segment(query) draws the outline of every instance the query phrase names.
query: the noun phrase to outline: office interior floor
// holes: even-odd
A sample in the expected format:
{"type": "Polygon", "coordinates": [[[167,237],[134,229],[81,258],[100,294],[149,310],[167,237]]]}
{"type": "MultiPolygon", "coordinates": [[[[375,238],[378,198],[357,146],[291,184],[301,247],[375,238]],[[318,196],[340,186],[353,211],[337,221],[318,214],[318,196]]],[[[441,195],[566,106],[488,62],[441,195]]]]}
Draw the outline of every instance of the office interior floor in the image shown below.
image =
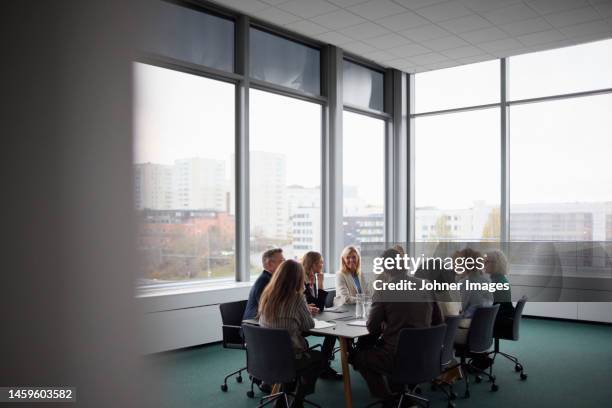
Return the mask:
{"type": "MultiPolygon", "coordinates": [[[[458,384],[455,388],[460,397],[456,400],[457,407],[608,407],[612,406],[612,326],[585,323],[525,318],[522,322],[520,342],[502,341],[501,350],[518,356],[525,366],[528,379],[521,382],[512,363],[502,358],[496,362],[494,371],[499,385],[499,392],[491,392],[488,381],[471,385],[471,399],[462,399],[463,383],[458,384]]],[[[150,367],[158,376],[158,386],[164,407],[189,408],[229,407],[233,408],[256,407],[261,393],[256,393],[256,399],[246,398],[246,392],[249,388],[248,380],[238,384],[233,378],[228,382],[229,392],[222,392],[219,387],[226,373],[243,365],[245,361],[244,352],[224,349],[219,344],[157,354],[147,357],[150,367]]],[[[307,397],[323,407],[344,407],[342,381],[318,380],[316,394],[307,397]]],[[[351,371],[354,407],[363,407],[374,401],[370,396],[365,383],[358,372],[351,371]]],[[[441,393],[430,391],[429,386],[423,386],[424,396],[431,399],[433,407],[446,407],[446,402],[441,393]]],[[[333,365],[339,368],[339,354],[333,365]]]]}

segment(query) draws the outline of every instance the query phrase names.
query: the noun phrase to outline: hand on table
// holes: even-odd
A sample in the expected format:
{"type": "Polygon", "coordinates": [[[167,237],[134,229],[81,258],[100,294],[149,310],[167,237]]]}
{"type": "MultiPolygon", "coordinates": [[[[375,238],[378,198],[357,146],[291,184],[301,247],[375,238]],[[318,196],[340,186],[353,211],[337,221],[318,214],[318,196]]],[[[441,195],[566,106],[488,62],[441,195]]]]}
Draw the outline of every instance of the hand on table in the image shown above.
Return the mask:
{"type": "Polygon", "coordinates": [[[319,314],[319,310],[317,306],[313,304],[308,304],[308,307],[310,312],[312,316],[315,316],[319,314]]]}

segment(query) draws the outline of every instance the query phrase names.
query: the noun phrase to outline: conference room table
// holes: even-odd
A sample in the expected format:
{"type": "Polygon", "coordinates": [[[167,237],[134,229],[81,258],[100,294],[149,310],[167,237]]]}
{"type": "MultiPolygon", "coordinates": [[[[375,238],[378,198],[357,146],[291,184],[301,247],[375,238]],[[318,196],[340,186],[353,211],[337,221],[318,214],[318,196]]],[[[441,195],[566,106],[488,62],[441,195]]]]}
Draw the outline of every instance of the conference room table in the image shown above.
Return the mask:
{"type": "MultiPolygon", "coordinates": [[[[318,336],[329,335],[334,336],[338,339],[340,347],[341,361],[343,380],[345,403],[346,408],[353,408],[351,380],[350,379],[350,370],[348,360],[349,343],[360,337],[364,336],[368,334],[367,328],[363,326],[350,325],[348,323],[355,320],[355,305],[343,305],[337,308],[343,312],[333,312],[325,311],[314,317],[316,320],[334,323],[333,327],[321,328],[313,328],[305,333],[318,336]]],[[[253,324],[258,324],[257,320],[245,320],[244,323],[253,324]]]]}

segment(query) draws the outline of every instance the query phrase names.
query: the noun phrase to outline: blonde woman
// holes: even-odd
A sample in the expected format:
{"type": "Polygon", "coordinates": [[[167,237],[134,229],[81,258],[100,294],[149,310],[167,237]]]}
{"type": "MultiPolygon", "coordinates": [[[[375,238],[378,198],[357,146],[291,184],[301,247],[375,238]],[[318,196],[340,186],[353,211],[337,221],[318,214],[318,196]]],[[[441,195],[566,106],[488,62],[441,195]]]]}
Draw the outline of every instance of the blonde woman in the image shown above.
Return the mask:
{"type": "Polygon", "coordinates": [[[301,333],[313,329],[315,324],[303,294],[305,282],[304,278],[305,274],[302,266],[299,262],[292,260],[286,260],[279,265],[270,282],[263,291],[259,304],[259,323],[262,327],[286,329],[290,335],[295,353],[295,359],[296,367],[301,377],[300,385],[295,395],[297,406],[301,406],[304,395],[314,392],[314,387],[317,376],[321,370],[321,363],[322,359],[321,352],[308,349],[308,344],[301,333]]]}
{"type": "Polygon", "coordinates": [[[361,260],[359,252],[355,246],[347,246],[343,251],[341,255],[341,265],[340,269],[336,274],[336,296],[334,299],[334,305],[351,304],[356,303],[357,294],[363,294],[367,289],[361,273],[361,260]]]}
{"type": "MultiPolygon", "coordinates": [[[[507,259],[503,252],[499,250],[494,250],[486,253],[485,261],[484,262],[485,266],[484,270],[489,276],[492,283],[499,283],[504,284],[509,282],[507,278],[508,268],[508,264],[507,259]]],[[[511,299],[511,291],[510,289],[506,291],[502,290],[493,292],[494,304],[500,304],[500,308],[497,315],[497,321],[506,318],[514,318],[514,308],[511,299]]]]}

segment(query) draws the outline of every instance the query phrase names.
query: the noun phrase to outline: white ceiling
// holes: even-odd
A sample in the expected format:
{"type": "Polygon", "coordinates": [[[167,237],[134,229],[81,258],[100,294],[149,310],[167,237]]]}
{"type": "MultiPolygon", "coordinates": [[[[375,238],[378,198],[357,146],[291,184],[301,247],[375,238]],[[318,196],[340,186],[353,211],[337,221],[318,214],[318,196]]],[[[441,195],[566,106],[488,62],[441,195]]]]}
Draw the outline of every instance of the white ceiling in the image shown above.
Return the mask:
{"type": "Polygon", "coordinates": [[[393,67],[412,73],[454,66],[612,37],[612,0],[215,0],[215,2],[326,43],[337,45],[350,52],[389,67],[393,67]]]}

